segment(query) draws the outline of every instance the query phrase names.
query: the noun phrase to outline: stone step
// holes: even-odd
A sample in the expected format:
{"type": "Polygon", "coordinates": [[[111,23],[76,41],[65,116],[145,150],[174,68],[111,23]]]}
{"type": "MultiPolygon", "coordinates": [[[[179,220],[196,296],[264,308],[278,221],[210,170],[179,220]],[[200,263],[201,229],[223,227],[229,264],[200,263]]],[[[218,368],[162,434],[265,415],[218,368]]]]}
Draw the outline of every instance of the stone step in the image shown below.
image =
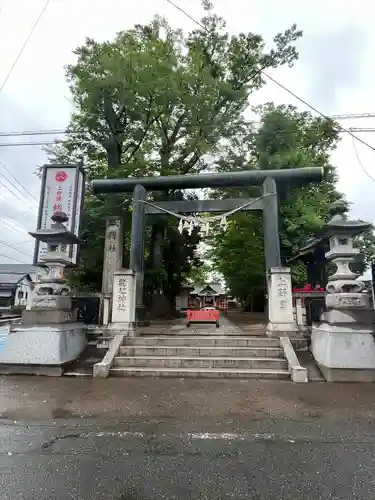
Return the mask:
{"type": "Polygon", "coordinates": [[[162,346],[148,345],[138,345],[134,346],[120,346],[119,357],[128,356],[171,356],[194,357],[198,356],[209,357],[250,357],[267,357],[280,358],[284,357],[283,349],[279,347],[233,347],[211,346],[195,346],[197,347],[186,346],[160,345],[162,346]]]}
{"type": "Polygon", "coordinates": [[[286,370],[260,369],[246,369],[224,368],[180,368],[165,368],[143,367],[115,367],[110,370],[110,376],[125,377],[163,377],[186,378],[237,378],[242,379],[246,378],[261,379],[289,379],[291,374],[286,370]]]}
{"type": "Polygon", "coordinates": [[[247,358],[211,357],[193,357],[171,356],[164,357],[154,356],[132,356],[130,357],[115,357],[114,364],[115,367],[143,367],[159,369],[162,368],[205,368],[209,369],[216,368],[227,369],[225,368],[240,369],[263,369],[286,370],[288,366],[285,359],[279,358],[263,357],[247,358]]]}
{"type": "Polygon", "coordinates": [[[126,337],[124,340],[124,345],[129,346],[147,346],[151,345],[160,346],[166,345],[171,346],[188,346],[192,347],[199,346],[211,346],[234,347],[280,347],[280,342],[278,338],[256,337],[211,335],[213,336],[198,336],[167,335],[161,336],[150,337],[146,336],[142,337],[126,337]]]}
{"type": "Polygon", "coordinates": [[[233,331],[229,330],[219,329],[200,329],[193,327],[187,332],[184,330],[177,332],[165,332],[167,335],[172,334],[182,336],[186,336],[187,334],[197,336],[254,336],[261,336],[265,337],[264,331],[262,335],[250,333],[246,333],[240,330],[233,331]]]}

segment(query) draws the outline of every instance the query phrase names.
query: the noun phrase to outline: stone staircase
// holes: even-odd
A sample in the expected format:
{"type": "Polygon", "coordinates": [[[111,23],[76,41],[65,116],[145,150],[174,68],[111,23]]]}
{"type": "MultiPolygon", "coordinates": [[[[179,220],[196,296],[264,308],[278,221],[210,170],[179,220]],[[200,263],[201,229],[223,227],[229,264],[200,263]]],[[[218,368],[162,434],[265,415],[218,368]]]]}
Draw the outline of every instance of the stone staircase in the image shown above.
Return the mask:
{"type": "Polygon", "coordinates": [[[157,336],[145,335],[133,338],[126,338],[117,355],[110,371],[110,376],[126,377],[131,376],[154,377],[165,377],[238,378],[290,379],[288,364],[278,338],[266,338],[263,330],[262,334],[254,331],[254,336],[238,335],[238,331],[228,332],[224,335],[211,332],[199,332],[195,335],[161,335],[157,336]]]}

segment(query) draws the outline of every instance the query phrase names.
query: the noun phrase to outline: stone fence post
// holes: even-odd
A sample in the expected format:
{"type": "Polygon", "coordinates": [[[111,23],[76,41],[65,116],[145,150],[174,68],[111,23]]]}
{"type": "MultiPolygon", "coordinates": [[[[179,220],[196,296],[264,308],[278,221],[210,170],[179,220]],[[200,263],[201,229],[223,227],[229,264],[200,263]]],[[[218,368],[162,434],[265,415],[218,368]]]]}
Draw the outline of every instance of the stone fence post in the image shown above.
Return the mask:
{"type": "Polygon", "coordinates": [[[134,271],[127,269],[122,269],[114,272],[113,277],[113,290],[111,322],[110,328],[115,332],[119,332],[130,336],[134,335],[135,323],[136,297],[136,274],[134,271]]]}
{"type": "Polygon", "coordinates": [[[112,216],[106,218],[105,240],[103,262],[102,290],[101,309],[101,317],[103,325],[108,325],[111,319],[110,317],[111,305],[111,297],[113,290],[113,276],[115,271],[122,269],[123,253],[123,222],[120,217],[112,216]]]}
{"type": "Polygon", "coordinates": [[[278,267],[273,267],[269,269],[268,284],[268,311],[269,319],[267,327],[267,335],[272,337],[287,336],[295,336],[298,330],[295,319],[294,319],[290,268],[278,267]]]}

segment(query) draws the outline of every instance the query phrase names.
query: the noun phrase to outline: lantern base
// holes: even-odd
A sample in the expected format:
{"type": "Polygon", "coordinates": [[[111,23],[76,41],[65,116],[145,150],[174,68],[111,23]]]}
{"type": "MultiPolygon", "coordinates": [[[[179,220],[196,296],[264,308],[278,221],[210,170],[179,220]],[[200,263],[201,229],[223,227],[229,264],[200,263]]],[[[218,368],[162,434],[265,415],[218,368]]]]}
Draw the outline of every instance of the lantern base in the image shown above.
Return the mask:
{"type": "Polygon", "coordinates": [[[319,363],[317,363],[320,370],[322,374],[327,382],[375,382],[375,369],[371,370],[361,369],[344,369],[330,368],[323,365],[319,363]]]}
{"type": "Polygon", "coordinates": [[[56,323],[55,324],[35,325],[24,325],[16,324],[11,326],[9,333],[1,347],[0,356],[0,373],[2,365],[20,365],[59,366],[76,360],[82,353],[87,343],[82,323],[56,323]]]}
{"type": "Polygon", "coordinates": [[[334,325],[323,322],[318,326],[313,326],[311,338],[311,351],[327,382],[346,381],[351,382],[366,381],[375,381],[375,349],[373,328],[371,324],[366,325],[355,323],[344,325],[334,325]]]}

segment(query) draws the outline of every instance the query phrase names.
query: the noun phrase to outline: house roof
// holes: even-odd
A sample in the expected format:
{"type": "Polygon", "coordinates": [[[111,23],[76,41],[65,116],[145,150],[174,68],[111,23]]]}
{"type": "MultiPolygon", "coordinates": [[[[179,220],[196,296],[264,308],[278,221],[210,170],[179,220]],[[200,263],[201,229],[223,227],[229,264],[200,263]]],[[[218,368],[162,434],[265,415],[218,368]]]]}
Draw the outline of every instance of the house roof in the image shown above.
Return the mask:
{"type": "Polygon", "coordinates": [[[195,286],[193,291],[191,293],[195,295],[199,295],[201,294],[208,289],[211,289],[215,295],[224,295],[225,293],[221,284],[213,283],[206,283],[204,284],[195,286]]]}
{"type": "Polygon", "coordinates": [[[0,287],[8,286],[12,287],[16,286],[19,282],[23,280],[24,277],[27,277],[31,282],[31,280],[30,276],[26,273],[27,274],[21,274],[11,273],[13,274],[7,273],[1,273],[0,271],[0,287]]]}
{"type": "Polygon", "coordinates": [[[2,289],[7,288],[15,288],[17,284],[21,281],[26,277],[30,282],[31,280],[30,273],[40,273],[42,268],[28,264],[0,264],[0,286],[2,289]]]}

